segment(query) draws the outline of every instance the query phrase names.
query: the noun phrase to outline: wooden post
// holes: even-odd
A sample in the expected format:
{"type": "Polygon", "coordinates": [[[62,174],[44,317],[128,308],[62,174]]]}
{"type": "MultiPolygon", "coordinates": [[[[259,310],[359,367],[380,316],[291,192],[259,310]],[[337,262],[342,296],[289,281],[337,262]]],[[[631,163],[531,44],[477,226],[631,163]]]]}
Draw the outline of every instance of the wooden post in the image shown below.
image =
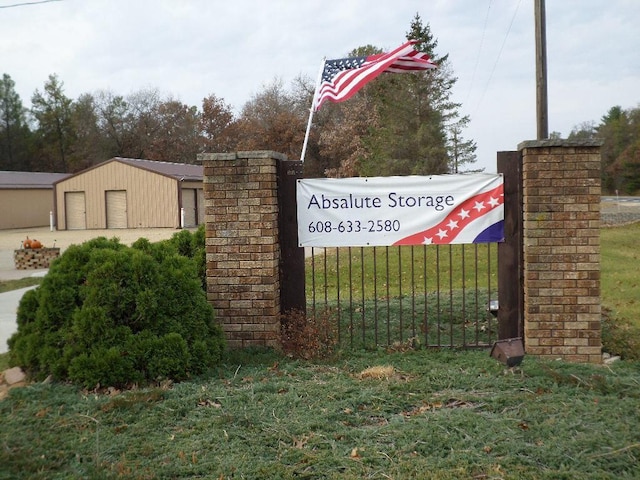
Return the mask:
{"type": "Polygon", "coordinates": [[[547,68],[546,45],[546,23],[545,0],[534,0],[535,30],[536,58],[536,96],[537,118],[537,139],[541,140],[549,138],[548,123],[548,107],[547,84],[547,68]]]}
{"type": "Polygon", "coordinates": [[[303,161],[281,160],[278,163],[278,198],[279,210],[280,276],[280,307],[283,314],[294,310],[306,312],[305,285],[305,271],[304,248],[299,246],[297,231],[297,204],[296,197],[297,179],[302,178],[303,170],[303,161]]]}
{"type": "Polygon", "coordinates": [[[522,161],[520,152],[515,151],[498,152],[497,157],[498,172],[504,174],[504,206],[505,212],[504,227],[505,241],[498,244],[498,336],[500,340],[519,337],[523,337],[524,323],[523,255],[522,204],[522,161]]]}

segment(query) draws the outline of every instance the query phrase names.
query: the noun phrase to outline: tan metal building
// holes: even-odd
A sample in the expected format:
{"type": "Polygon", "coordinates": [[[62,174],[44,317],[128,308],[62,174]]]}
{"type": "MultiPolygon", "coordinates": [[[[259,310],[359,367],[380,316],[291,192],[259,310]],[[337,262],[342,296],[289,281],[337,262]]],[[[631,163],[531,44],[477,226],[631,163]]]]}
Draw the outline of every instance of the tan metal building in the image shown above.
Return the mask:
{"type": "Polygon", "coordinates": [[[191,227],[204,223],[203,166],[116,157],[55,183],[55,212],[59,230],[121,228],[170,228],[191,227]]]}
{"type": "Polygon", "coordinates": [[[51,213],[54,209],[53,183],[69,176],[69,174],[33,172],[0,171],[0,230],[49,226],[51,219],[51,213]]]}

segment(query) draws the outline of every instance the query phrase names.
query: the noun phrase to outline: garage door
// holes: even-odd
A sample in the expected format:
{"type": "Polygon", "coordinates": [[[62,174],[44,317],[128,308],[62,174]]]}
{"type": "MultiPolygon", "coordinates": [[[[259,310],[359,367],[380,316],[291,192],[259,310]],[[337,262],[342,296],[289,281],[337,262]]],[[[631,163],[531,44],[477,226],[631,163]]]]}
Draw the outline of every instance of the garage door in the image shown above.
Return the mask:
{"type": "Polygon", "coordinates": [[[196,189],[182,189],[182,203],[184,210],[184,227],[194,227],[196,224],[196,189]]]}
{"type": "Polygon", "coordinates": [[[106,225],[108,229],[127,228],[127,199],[125,190],[115,190],[113,191],[106,191],[106,225]]]}
{"type": "Polygon", "coordinates": [[[85,192],[65,192],[64,196],[65,198],[65,208],[66,226],[67,230],[77,230],[86,229],[85,192]]]}

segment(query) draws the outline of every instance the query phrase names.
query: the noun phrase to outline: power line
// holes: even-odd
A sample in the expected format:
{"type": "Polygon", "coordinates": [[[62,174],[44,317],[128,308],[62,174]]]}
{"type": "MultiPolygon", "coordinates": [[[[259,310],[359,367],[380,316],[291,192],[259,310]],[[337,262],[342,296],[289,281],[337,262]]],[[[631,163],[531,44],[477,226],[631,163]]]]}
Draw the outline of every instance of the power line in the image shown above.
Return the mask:
{"type": "Polygon", "coordinates": [[[41,1],[28,2],[6,5],[0,5],[0,9],[12,8],[17,7],[35,5],[47,3],[63,1],[61,0],[39,0],[41,1]]]}
{"type": "Polygon", "coordinates": [[[478,50],[478,54],[476,56],[476,60],[473,71],[471,80],[466,98],[464,103],[467,103],[471,94],[473,86],[474,86],[475,78],[481,55],[488,21],[490,11],[491,7],[491,0],[489,0],[488,4],[481,38],[478,50]]]}
{"type": "Polygon", "coordinates": [[[504,38],[497,57],[483,91],[477,106],[474,112],[473,117],[475,114],[479,108],[485,95],[493,76],[505,45],[515,19],[518,10],[521,2],[521,0],[519,0],[517,4],[513,14],[508,28],[504,38]]]}

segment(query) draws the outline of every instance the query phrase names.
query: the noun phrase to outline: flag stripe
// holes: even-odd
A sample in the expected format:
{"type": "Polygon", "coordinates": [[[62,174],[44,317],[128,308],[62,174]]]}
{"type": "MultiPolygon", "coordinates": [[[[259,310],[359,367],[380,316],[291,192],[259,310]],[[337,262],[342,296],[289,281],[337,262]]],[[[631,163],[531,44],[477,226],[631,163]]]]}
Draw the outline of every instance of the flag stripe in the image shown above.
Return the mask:
{"type": "Polygon", "coordinates": [[[435,64],[429,60],[428,55],[415,50],[414,46],[417,42],[412,40],[392,51],[387,53],[374,55],[367,57],[356,57],[326,61],[323,73],[323,80],[316,96],[314,111],[318,110],[325,101],[340,102],[347,100],[360,90],[364,85],[374,79],[383,72],[402,73],[409,71],[416,71],[435,68],[435,64]]]}

